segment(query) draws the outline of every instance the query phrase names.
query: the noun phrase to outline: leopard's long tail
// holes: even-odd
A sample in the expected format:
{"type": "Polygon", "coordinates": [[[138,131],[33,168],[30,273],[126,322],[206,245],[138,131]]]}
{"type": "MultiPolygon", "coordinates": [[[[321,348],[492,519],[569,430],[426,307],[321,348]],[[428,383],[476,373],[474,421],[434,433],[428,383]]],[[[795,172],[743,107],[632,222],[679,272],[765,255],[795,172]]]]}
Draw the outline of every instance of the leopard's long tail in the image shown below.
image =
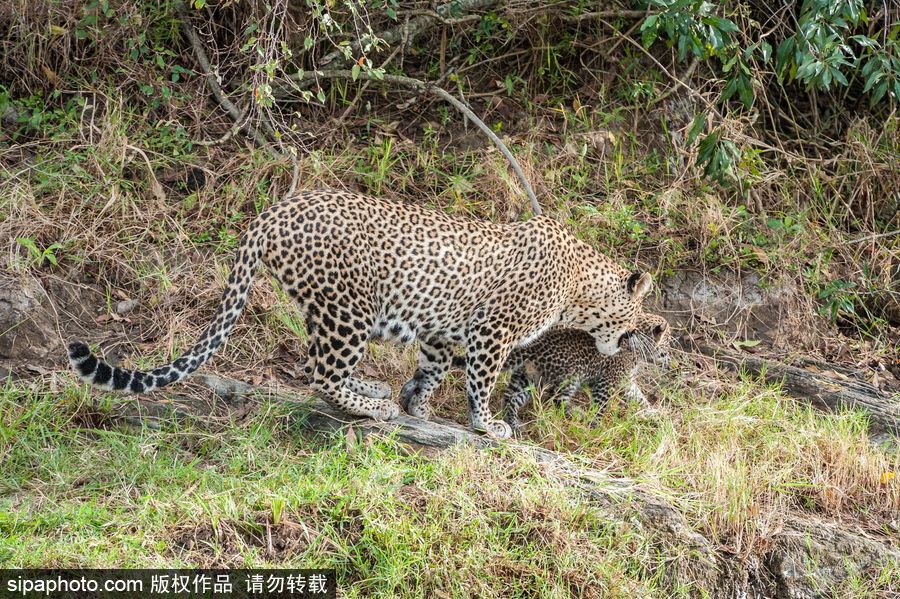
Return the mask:
{"type": "Polygon", "coordinates": [[[196,370],[208,360],[227,338],[243,309],[259,263],[266,250],[265,219],[262,215],[253,221],[241,240],[235,255],[235,261],[215,317],[195,344],[179,358],[168,364],[156,368],[148,372],[129,370],[111,366],[94,356],[84,342],[75,341],[68,346],[69,363],[82,380],[105,389],[116,390],[127,390],[134,393],[144,393],[181,380],[196,370]]]}

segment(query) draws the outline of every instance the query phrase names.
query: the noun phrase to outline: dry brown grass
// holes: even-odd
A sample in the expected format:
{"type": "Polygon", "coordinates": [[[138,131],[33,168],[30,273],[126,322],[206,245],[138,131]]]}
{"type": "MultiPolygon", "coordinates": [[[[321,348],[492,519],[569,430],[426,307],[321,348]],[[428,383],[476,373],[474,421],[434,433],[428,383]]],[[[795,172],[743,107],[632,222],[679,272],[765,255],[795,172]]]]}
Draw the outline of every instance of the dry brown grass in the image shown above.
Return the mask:
{"type": "Polygon", "coordinates": [[[730,552],[748,556],[765,549],[773,538],[797,513],[851,523],[879,534],[895,532],[900,512],[900,486],[893,481],[900,466],[900,457],[895,451],[874,445],[869,441],[864,414],[849,412],[826,416],[775,391],[750,382],[730,383],[714,372],[700,376],[707,384],[697,385],[697,373],[684,373],[673,382],[664,383],[658,414],[648,414],[629,408],[615,408],[602,415],[567,418],[557,410],[537,404],[528,436],[546,447],[588,455],[595,467],[632,476],[673,498],[701,529],[730,552]]]}

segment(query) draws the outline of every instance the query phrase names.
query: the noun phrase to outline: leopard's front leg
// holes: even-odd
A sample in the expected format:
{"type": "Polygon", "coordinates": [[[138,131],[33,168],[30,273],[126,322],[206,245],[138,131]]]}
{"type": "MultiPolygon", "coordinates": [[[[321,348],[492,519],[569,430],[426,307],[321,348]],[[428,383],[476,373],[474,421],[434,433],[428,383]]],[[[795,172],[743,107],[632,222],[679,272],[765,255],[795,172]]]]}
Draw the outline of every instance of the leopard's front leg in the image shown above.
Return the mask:
{"type": "Polygon", "coordinates": [[[499,374],[503,367],[512,348],[507,336],[485,324],[470,328],[466,346],[467,399],[469,404],[471,427],[476,430],[483,431],[496,438],[508,438],[512,436],[512,429],[507,422],[493,417],[489,405],[489,399],[499,374]]]}

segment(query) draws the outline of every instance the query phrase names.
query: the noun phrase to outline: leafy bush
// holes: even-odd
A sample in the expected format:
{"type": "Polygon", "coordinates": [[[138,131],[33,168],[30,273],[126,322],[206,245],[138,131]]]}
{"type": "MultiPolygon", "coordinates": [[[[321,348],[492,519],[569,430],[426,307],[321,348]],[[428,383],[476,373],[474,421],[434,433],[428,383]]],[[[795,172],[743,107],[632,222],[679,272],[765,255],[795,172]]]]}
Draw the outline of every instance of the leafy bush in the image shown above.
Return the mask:
{"type": "MultiPolygon", "coordinates": [[[[900,97],[900,21],[883,25],[870,23],[864,0],[803,0],[795,3],[787,10],[770,14],[765,30],[742,3],[714,4],[705,0],[649,0],[649,9],[657,11],[645,18],[641,26],[643,45],[648,48],[659,39],[676,49],[679,61],[690,57],[717,65],[723,81],[717,104],[731,110],[751,109],[764,96],[787,101],[786,87],[796,88],[799,97],[824,92],[827,96],[818,102],[839,106],[866,94],[872,106],[888,102],[894,107],[900,97]],[[848,89],[840,95],[834,93],[839,87],[848,89]]],[[[703,167],[705,176],[720,183],[735,182],[739,179],[735,169],[742,156],[735,144],[723,136],[721,130],[714,130],[699,141],[698,165],[703,167]]],[[[705,113],[696,119],[689,138],[692,144],[699,136],[707,119],[705,113]]],[[[872,2],[873,8],[880,11],[881,3],[872,2]]]]}

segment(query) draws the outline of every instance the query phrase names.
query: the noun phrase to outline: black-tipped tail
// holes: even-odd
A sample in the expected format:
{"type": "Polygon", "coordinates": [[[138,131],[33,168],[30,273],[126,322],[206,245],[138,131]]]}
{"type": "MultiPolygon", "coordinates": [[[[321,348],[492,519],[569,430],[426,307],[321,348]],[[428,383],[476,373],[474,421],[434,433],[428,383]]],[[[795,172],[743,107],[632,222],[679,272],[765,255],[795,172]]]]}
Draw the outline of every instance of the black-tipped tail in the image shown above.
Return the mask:
{"type": "Polygon", "coordinates": [[[216,316],[195,344],[179,358],[170,363],[146,372],[126,370],[111,366],[92,355],[87,345],[81,342],[72,342],[68,347],[69,362],[81,379],[91,384],[112,390],[125,390],[135,393],[143,393],[175,382],[189,375],[205,363],[227,338],[243,308],[258,264],[265,250],[266,242],[263,232],[264,215],[252,222],[236,253],[235,264],[230,275],[216,316]]]}
{"type": "Polygon", "coordinates": [[[76,341],[69,344],[68,349],[69,364],[81,379],[90,384],[111,390],[124,390],[136,393],[143,393],[171,382],[169,374],[157,377],[150,374],[137,371],[127,370],[111,366],[99,359],[91,353],[87,345],[82,342],[76,341]]]}

